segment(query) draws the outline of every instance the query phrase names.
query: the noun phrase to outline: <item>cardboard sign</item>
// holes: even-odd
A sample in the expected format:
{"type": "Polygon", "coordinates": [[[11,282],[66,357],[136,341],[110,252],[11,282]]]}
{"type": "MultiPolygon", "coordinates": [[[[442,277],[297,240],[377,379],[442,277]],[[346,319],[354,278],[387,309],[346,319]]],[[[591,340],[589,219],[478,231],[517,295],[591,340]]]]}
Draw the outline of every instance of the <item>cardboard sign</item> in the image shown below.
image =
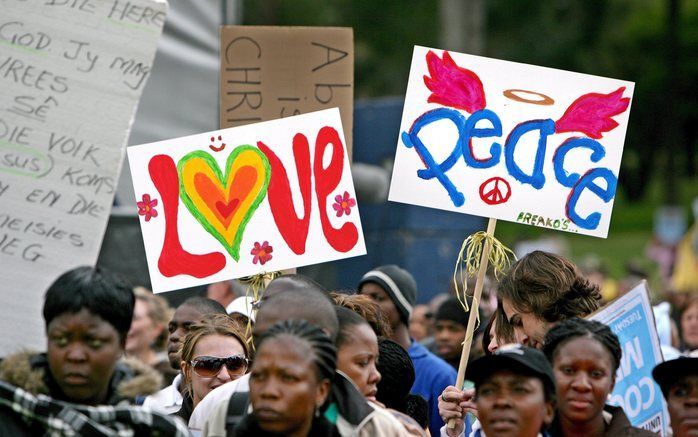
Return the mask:
{"type": "Polygon", "coordinates": [[[634,83],[420,47],[415,47],[412,62],[389,196],[389,200],[476,215],[599,237],[606,237],[618,180],[618,174],[634,83]]]}
{"type": "Polygon", "coordinates": [[[644,281],[626,294],[615,300],[587,318],[607,324],[618,337],[622,348],[622,358],[620,367],[616,375],[615,387],[610,397],[609,404],[622,407],[633,426],[640,427],[666,436],[668,428],[668,414],[661,390],[652,377],[652,369],[663,360],[646,282],[644,281]]]}
{"type": "Polygon", "coordinates": [[[221,98],[220,127],[224,128],[277,119],[335,107],[339,107],[347,140],[347,147],[351,158],[354,74],[353,32],[352,28],[321,27],[223,26],[221,30],[221,98]]]}
{"type": "Polygon", "coordinates": [[[356,256],[366,254],[359,213],[345,146],[339,110],[335,108],[278,120],[232,128],[128,148],[128,152],[153,290],[159,292],[356,256]]]}
{"type": "Polygon", "coordinates": [[[42,1],[3,1],[0,17],[0,133],[0,306],[0,329],[13,334],[0,337],[0,355],[16,351],[19,347],[45,349],[44,328],[41,312],[45,290],[56,277],[71,268],[96,262],[109,216],[127,139],[138,101],[147,79],[165,19],[167,4],[163,1],[136,0],[42,1]]]}

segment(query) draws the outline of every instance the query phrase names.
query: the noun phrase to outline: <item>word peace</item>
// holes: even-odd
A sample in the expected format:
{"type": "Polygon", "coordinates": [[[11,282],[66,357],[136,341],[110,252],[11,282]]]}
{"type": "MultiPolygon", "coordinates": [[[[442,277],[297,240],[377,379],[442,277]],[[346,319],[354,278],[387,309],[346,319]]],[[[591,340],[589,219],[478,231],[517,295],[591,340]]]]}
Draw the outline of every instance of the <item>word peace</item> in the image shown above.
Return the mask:
{"type": "MultiPolygon", "coordinates": [[[[472,146],[472,138],[497,138],[502,136],[502,125],[499,116],[491,110],[481,109],[474,112],[467,118],[459,111],[447,108],[439,108],[426,112],[416,119],[409,131],[402,133],[402,142],[409,148],[414,148],[424,163],[426,168],[417,171],[418,177],[427,180],[436,178],[445,189],[454,205],[458,207],[464,204],[465,198],[446,174],[462,156],[466,166],[478,169],[490,168],[498,164],[504,154],[504,162],[509,175],[523,184],[527,184],[539,190],[545,185],[546,179],[543,170],[548,137],[555,132],[555,122],[551,119],[526,121],[516,126],[508,135],[503,146],[496,141],[491,144],[488,158],[479,158],[475,156],[472,146]],[[418,136],[423,127],[442,120],[447,120],[453,123],[458,130],[459,135],[451,153],[443,162],[437,163],[428,148],[418,136]],[[528,133],[538,136],[533,168],[529,174],[522,170],[515,158],[515,151],[520,139],[528,133]],[[477,127],[488,121],[490,127],[477,127]]],[[[606,203],[614,198],[618,179],[611,170],[605,167],[592,168],[583,175],[575,173],[568,173],[565,169],[565,158],[571,150],[582,148],[591,150],[590,160],[595,164],[605,157],[606,151],[598,141],[583,137],[572,137],[563,142],[555,151],[552,161],[556,181],[563,186],[571,189],[565,205],[566,216],[574,223],[582,229],[597,229],[602,215],[598,212],[592,212],[583,218],[576,210],[577,204],[584,191],[588,190],[606,203]],[[605,187],[596,183],[599,178],[605,180],[605,187]]]]}

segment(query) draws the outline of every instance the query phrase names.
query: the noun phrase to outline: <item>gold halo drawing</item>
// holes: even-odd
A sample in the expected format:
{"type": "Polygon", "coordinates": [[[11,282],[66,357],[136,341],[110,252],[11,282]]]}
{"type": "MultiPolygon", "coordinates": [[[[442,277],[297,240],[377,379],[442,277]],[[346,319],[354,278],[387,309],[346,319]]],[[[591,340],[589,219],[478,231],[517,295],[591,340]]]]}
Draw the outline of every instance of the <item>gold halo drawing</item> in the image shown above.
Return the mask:
{"type": "Polygon", "coordinates": [[[518,89],[508,89],[503,92],[504,96],[512,100],[520,102],[525,103],[540,105],[552,105],[556,102],[552,98],[544,94],[537,92],[528,90],[518,89]],[[521,94],[529,94],[539,98],[529,98],[519,95],[521,94]]]}

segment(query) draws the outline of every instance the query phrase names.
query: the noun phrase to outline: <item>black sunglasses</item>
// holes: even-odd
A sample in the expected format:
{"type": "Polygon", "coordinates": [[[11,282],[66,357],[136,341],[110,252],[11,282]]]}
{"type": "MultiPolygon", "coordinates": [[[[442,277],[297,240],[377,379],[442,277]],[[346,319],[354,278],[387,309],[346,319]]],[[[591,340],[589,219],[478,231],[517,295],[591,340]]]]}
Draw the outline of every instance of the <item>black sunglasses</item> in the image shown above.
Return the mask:
{"type": "Polygon", "coordinates": [[[246,372],[249,364],[249,359],[242,355],[232,355],[234,356],[225,357],[201,356],[193,359],[190,363],[195,373],[201,377],[210,378],[215,377],[220,371],[224,364],[230,377],[240,376],[246,372]]]}

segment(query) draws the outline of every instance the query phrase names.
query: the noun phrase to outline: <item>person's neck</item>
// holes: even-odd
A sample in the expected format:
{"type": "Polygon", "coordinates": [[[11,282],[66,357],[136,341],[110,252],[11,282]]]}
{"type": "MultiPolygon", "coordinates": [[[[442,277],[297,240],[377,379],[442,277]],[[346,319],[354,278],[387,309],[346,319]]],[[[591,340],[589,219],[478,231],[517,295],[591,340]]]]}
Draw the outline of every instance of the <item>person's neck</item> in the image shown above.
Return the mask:
{"type": "Polygon", "coordinates": [[[399,344],[407,351],[410,347],[412,342],[407,326],[400,322],[396,328],[395,326],[391,339],[399,344]]]}
{"type": "Polygon", "coordinates": [[[312,416],[310,420],[299,428],[294,431],[289,432],[287,435],[289,437],[307,437],[309,434],[312,428],[312,416]]]}
{"type": "Polygon", "coordinates": [[[579,423],[580,422],[572,422],[562,415],[560,415],[560,423],[562,430],[563,437],[576,437],[580,436],[591,437],[601,437],[605,431],[605,425],[602,414],[599,414],[598,416],[588,421],[579,423]]]}

